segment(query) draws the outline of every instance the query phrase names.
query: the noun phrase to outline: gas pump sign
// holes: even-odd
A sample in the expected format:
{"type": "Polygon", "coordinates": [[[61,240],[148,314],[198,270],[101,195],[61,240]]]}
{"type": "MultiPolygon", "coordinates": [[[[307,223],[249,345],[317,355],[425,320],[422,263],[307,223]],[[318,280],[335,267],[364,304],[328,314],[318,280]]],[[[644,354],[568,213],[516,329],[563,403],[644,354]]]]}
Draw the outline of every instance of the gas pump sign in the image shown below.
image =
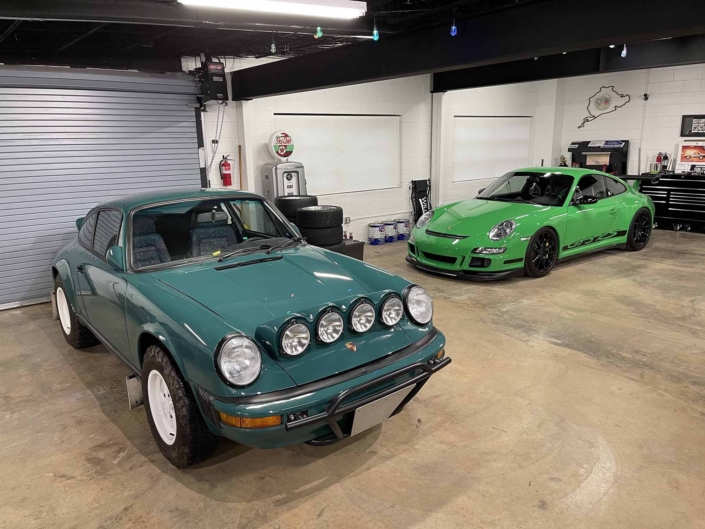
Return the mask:
{"type": "Polygon", "coordinates": [[[270,138],[269,145],[271,150],[270,152],[274,155],[275,159],[282,160],[288,159],[294,151],[294,145],[292,137],[284,131],[279,130],[273,133],[270,138]]]}

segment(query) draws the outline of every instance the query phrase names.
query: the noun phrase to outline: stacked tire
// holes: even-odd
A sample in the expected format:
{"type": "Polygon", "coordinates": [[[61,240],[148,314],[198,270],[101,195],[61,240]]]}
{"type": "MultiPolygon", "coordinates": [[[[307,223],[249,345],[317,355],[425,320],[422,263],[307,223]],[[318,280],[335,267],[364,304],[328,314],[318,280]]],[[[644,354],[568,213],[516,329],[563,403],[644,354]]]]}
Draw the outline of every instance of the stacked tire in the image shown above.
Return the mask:
{"type": "Polygon", "coordinates": [[[277,208],[289,221],[295,224],[297,220],[296,213],[299,208],[314,206],[318,206],[318,199],[316,196],[306,195],[296,195],[294,196],[282,196],[274,198],[274,203],[277,208]]]}
{"type": "Polygon", "coordinates": [[[309,244],[339,253],[343,253],[345,248],[343,241],[343,209],[337,206],[319,205],[298,208],[296,212],[296,221],[294,222],[299,229],[302,235],[309,244]]]}

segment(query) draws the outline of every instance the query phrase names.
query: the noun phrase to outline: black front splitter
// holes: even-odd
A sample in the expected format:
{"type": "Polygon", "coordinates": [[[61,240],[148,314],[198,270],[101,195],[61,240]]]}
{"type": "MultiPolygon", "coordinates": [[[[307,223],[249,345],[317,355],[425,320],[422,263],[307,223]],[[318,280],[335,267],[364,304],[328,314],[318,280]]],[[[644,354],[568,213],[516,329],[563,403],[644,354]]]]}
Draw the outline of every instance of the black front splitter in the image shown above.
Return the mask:
{"type": "Polygon", "coordinates": [[[481,272],[465,270],[456,272],[438,268],[420,263],[409,255],[406,255],[406,261],[417,268],[424,271],[438,275],[474,281],[491,281],[503,279],[511,277],[523,275],[524,271],[523,267],[499,272],[481,272]]]}

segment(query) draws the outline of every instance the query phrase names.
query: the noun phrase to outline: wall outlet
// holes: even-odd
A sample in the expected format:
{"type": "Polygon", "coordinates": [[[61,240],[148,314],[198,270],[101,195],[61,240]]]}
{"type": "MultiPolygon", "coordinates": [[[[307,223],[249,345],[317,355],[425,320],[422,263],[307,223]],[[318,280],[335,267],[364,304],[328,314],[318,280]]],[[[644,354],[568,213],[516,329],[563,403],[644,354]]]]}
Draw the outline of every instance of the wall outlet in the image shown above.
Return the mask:
{"type": "Polygon", "coordinates": [[[349,217],[344,217],[344,224],[350,224],[351,222],[351,218],[349,217]]]}

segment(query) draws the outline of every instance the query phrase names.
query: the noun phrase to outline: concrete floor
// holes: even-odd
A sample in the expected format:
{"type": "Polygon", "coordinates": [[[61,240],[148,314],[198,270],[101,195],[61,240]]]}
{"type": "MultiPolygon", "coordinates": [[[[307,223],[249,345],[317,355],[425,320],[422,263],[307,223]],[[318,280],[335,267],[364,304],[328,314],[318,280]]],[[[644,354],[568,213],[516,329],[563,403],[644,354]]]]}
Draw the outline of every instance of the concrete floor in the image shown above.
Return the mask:
{"type": "Polygon", "coordinates": [[[424,275],[403,263],[404,245],[367,249],[367,260],[424,285],[436,298],[435,324],[446,333],[453,364],[432,380],[402,414],[356,438],[323,449],[300,445],[273,451],[252,450],[224,441],[215,458],[189,471],[176,470],[163,459],[152,440],[143,409],[128,412],[124,380],[126,369],[101,346],[77,352],[66,344],[47,304],[0,313],[0,527],[266,527],[621,528],[705,528],[705,235],[657,231],[648,248],[637,255],[615,250],[562,264],[546,279],[477,284],[424,275]]]}

